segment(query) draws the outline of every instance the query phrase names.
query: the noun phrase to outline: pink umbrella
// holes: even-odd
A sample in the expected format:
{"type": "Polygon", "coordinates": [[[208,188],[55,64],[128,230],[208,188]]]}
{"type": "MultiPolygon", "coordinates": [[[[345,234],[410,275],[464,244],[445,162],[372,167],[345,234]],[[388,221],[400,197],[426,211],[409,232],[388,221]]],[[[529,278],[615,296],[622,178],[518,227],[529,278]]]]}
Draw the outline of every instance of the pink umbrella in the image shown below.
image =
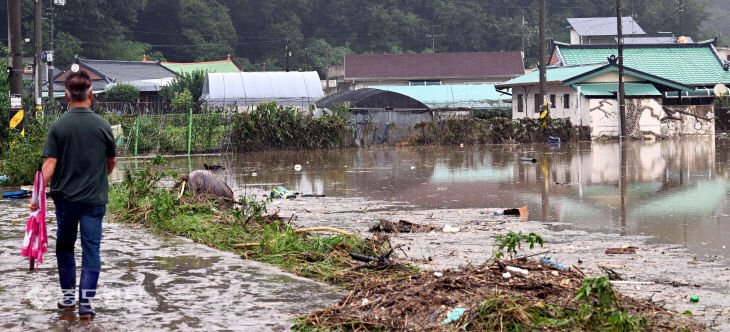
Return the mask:
{"type": "Polygon", "coordinates": [[[39,208],[32,212],[27,222],[25,235],[21,252],[21,255],[29,258],[30,262],[31,271],[35,266],[34,261],[43,262],[43,254],[47,252],[48,243],[47,238],[46,221],[45,217],[46,211],[46,202],[45,183],[42,172],[38,171],[35,176],[35,180],[31,200],[39,208]]]}

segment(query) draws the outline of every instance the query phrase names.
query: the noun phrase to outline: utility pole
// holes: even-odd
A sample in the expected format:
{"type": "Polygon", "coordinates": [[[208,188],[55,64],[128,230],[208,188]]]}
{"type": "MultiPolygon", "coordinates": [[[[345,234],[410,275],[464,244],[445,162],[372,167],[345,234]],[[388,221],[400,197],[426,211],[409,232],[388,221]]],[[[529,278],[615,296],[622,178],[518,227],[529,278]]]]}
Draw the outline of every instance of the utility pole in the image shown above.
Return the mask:
{"type": "Polygon", "coordinates": [[[431,26],[432,30],[432,34],[427,34],[426,37],[431,37],[432,39],[432,52],[435,53],[436,53],[435,46],[435,37],[440,36],[435,34],[435,29],[436,27],[440,27],[442,25],[433,25],[431,26]]]}
{"type": "Polygon", "coordinates": [[[329,88],[329,55],[328,46],[329,46],[326,42],[325,47],[325,78],[326,84],[325,93],[327,93],[327,91],[329,88]]]}
{"type": "Polygon", "coordinates": [[[522,47],[523,61],[524,59],[526,50],[525,43],[525,20],[524,9],[521,10],[522,16],[522,47]]]}
{"type": "Polygon", "coordinates": [[[43,9],[41,0],[34,0],[34,68],[33,72],[34,80],[34,89],[35,113],[35,117],[42,116],[42,92],[41,88],[42,80],[42,69],[43,61],[41,57],[42,51],[42,17],[43,9]]]}
{"type": "Polygon", "coordinates": [[[291,54],[289,50],[289,41],[290,40],[286,39],[285,52],[285,71],[288,72],[289,72],[289,58],[291,55],[291,54]]]}
{"type": "Polygon", "coordinates": [[[48,93],[47,104],[50,105],[54,100],[53,74],[54,70],[53,62],[54,52],[54,14],[55,16],[54,8],[55,8],[54,4],[58,3],[58,0],[54,0],[53,3],[49,3],[49,50],[46,56],[47,66],[48,71],[47,88],[48,93]]]}
{"type": "Polygon", "coordinates": [[[546,60],[546,35],[545,18],[546,14],[545,5],[545,0],[539,0],[539,39],[540,37],[539,46],[539,64],[540,92],[539,97],[536,101],[540,106],[540,115],[546,109],[544,99],[547,93],[546,74],[548,64],[546,60]]]}
{"type": "Polygon", "coordinates": [[[680,23],[680,31],[679,35],[682,36],[684,36],[685,30],[684,32],[685,27],[684,16],[684,0],[679,0],[680,23]]]}
{"type": "Polygon", "coordinates": [[[9,59],[8,64],[10,103],[10,128],[15,129],[24,134],[24,112],[22,109],[22,94],[23,90],[22,75],[22,70],[21,21],[21,0],[7,0],[8,18],[8,31],[9,49],[8,53],[9,59]]]}
{"type": "Polygon", "coordinates": [[[622,140],[626,133],[625,101],[624,80],[623,51],[623,44],[624,44],[622,28],[622,15],[621,0],[616,0],[617,14],[617,27],[618,47],[619,87],[618,95],[619,111],[619,140],[622,140]]]}

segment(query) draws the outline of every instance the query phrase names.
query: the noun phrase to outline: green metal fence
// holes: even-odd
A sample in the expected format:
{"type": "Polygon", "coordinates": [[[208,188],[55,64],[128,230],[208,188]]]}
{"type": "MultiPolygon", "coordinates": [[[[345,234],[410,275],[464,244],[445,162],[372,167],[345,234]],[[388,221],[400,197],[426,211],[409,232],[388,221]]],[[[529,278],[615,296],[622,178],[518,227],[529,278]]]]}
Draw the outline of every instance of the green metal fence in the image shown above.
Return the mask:
{"type": "MultiPolygon", "coordinates": [[[[116,130],[118,135],[117,140],[117,152],[121,155],[214,153],[230,151],[230,129],[231,113],[192,113],[165,113],[161,112],[157,114],[119,114],[103,110],[95,111],[110,122],[113,127],[120,126],[116,130]]],[[[48,126],[64,113],[62,109],[57,112],[48,112],[43,120],[48,126]]]]}

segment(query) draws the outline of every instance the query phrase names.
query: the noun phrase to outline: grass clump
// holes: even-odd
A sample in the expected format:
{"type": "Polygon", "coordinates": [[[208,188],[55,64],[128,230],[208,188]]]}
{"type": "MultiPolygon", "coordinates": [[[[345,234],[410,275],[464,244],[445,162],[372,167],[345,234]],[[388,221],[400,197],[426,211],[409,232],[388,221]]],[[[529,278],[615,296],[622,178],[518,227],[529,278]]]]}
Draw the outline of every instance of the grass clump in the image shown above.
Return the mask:
{"type": "Polygon", "coordinates": [[[437,121],[422,122],[414,125],[415,133],[410,139],[410,143],[414,145],[422,145],[437,144],[446,145],[467,144],[472,145],[506,143],[524,143],[547,142],[549,136],[559,137],[564,141],[580,140],[577,130],[567,119],[550,119],[546,121],[535,119],[522,119],[514,120],[502,117],[494,117],[487,119],[460,119],[454,118],[437,121]]]}
{"type": "Polygon", "coordinates": [[[268,214],[266,206],[270,199],[258,200],[251,196],[242,198],[236,202],[225,201],[214,197],[186,193],[179,197],[179,187],[165,188],[160,183],[170,182],[178,176],[175,172],[159,170],[165,161],[159,156],[146,164],[144,168],[136,172],[127,171],[123,182],[113,185],[110,191],[110,202],[108,209],[115,220],[125,222],[142,224],[153,229],[169,232],[218,249],[239,252],[242,257],[272,264],[294,274],[313,279],[347,286],[362,278],[376,276],[390,278],[413,273],[410,268],[386,268],[378,270],[356,269],[357,265],[349,256],[350,252],[377,258],[391,250],[387,238],[363,238],[356,235],[324,235],[294,231],[296,226],[275,214],[268,214]],[[235,244],[254,244],[240,249],[235,244]]]}

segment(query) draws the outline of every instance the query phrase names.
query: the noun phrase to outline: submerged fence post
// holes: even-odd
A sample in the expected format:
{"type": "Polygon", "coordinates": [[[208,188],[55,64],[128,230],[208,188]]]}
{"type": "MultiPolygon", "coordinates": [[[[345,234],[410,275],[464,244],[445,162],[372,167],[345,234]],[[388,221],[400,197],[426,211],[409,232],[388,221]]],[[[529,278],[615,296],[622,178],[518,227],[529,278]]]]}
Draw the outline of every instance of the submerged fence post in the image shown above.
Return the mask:
{"type": "Polygon", "coordinates": [[[189,123],[188,142],[188,155],[192,154],[191,153],[191,148],[192,130],[192,120],[193,112],[192,108],[190,108],[189,115],[189,123]]]}
{"type": "Polygon", "coordinates": [[[139,131],[139,127],[138,123],[139,117],[135,118],[135,139],[134,152],[134,156],[137,156],[138,154],[138,143],[139,131]]]}

